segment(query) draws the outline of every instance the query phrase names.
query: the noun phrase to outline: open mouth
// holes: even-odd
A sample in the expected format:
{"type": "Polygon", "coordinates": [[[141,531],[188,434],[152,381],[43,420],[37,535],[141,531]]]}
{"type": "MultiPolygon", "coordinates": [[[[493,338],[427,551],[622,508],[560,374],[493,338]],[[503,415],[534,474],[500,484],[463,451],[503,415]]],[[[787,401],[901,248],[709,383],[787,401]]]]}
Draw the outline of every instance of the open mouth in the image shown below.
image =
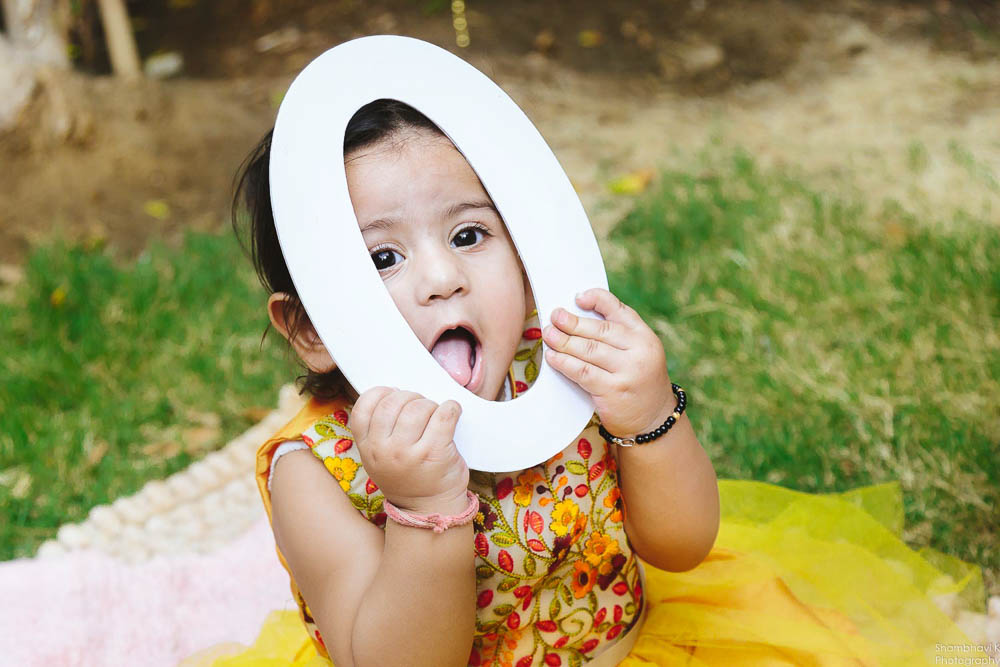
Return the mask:
{"type": "Polygon", "coordinates": [[[459,326],[443,332],[431,348],[430,351],[435,360],[443,367],[456,382],[472,391],[476,390],[481,382],[482,371],[482,347],[474,334],[464,326],[459,326]]]}

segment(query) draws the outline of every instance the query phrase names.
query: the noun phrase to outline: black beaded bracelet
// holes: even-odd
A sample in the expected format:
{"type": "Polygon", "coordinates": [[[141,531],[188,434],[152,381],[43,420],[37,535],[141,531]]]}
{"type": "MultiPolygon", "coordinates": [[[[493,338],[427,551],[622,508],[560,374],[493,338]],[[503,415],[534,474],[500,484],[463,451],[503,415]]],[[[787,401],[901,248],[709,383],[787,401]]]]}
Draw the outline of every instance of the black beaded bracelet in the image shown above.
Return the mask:
{"type": "Polygon", "coordinates": [[[599,433],[606,440],[620,446],[630,447],[639,444],[644,444],[661,436],[667,432],[676,422],[684,411],[686,404],[686,394],[679,385],[672,383],[672,390],[677,399],[677,405],[673,413],[667,418],[665,422],[652,432],[638,435],[633,438],[620,438],[611,434],[605,429],[603,425],[599,425],[599,433]]]}

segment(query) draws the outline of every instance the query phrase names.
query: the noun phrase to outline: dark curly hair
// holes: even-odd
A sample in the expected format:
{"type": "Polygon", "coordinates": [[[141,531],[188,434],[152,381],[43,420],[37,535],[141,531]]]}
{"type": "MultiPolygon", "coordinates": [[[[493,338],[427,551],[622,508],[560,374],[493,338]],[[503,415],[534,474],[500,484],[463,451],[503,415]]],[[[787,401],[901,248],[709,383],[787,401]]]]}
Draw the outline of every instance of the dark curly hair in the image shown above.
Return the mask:
{"type": "MultiPolygon", "coordinates": [[[[289,327],[289,336],[293,339],[308,328],[309,334],[315,336],[289,273],[278,242],[270,199],[269,176],[270,149],[273,132],[273,127],[242,163],[236,175],[232,207],[232,223],[234,231],[253,262],[259,280],[268,293],[285,292],[290,298],[283,303],[285,321],[289,327]]],[[[445,136],[430,119],[412,107],[397,100],[379,99],[360,108],[349,121],[345,133],[343,150],[345,157],[355,151],[371,146],[407,128],[426,129],[445,136]]],[[[358,394],[339,368],[323,373],[317,373],[306,367],[306,374],[298,378],[300,393],[307,392],[321,400],[344,396],[356,401],[358,394]]],[[[270,325],[264,331],[265,338],[270,325]]]]}

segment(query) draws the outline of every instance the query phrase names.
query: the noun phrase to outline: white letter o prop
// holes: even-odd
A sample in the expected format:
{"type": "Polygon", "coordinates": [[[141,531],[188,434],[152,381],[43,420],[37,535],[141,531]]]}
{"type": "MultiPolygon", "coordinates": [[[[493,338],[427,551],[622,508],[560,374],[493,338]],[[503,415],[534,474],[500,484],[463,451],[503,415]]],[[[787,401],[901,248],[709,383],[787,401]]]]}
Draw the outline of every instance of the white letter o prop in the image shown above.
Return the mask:
{"type": "Polygon", "coordinates": [[[397,99],[421,111],[440,127],[471,164],[504,220],[531,282],[542,326],[550,323],[551,312],[557,305],[580,316],[601,317],[576,307],[575,294],[583,289],[608,286],[599,247],[579,198],[548,145],[515,102],[484,74],[444,49],[416,39],[396,36],[371,36],[346,42],[318,56],[294,79],[280,106],[273,133],[269,171],[272,208],[282,253],[301,300],[320,337],[353,387],[360,393],[374,386],[393,386],[413,391],[439,403],[452,398],[464,408],[453,439],[471,469],[500,472],[532,467],[562,450],[585,428],[594,410],[589,394],[543,361],[532,389],[513,401],[487,401],[459,385],[428,353],[397,309],[365,247],[349,195],[343,159],[343,141],[347,123],[360,107],[380,98],[397,99]]]}

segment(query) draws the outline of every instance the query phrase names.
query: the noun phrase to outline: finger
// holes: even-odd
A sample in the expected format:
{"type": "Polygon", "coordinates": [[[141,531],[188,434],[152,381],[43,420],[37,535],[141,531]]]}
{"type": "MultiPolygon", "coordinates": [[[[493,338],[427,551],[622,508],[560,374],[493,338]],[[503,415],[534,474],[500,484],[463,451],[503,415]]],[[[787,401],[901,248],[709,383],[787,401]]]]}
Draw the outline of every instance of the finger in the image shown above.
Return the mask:
{"type": "Polygon", "coordinates": [[[399,415],[404,406],[411,401],[423,398],[420,394],[410,391],[396,390],[384,396],[375,407],[369,425],[369,437],[385,443],[392,434],[399,415]]]}
{"type": "Polygon", "coordinates": [[[394,390],[390,387],[377,386],[367,390],[360,395],[351,410],[348,422],[348,427],[356,440],[363,440],[367,438],[372,414],[379,401],[394,390]]]}
{"type": "Polygon", "coordinates": [[[608,290],[601,288],[592,288],[582,292],[577,296],[576,301],[580,308],[597,312],[607,320],[620,323],[628,328],[632,328],[643,321],[636,311],[622,301],[608,290]]]}
{"type": "Polygon", "coordinates": [[[562,308],[554,308],[550,319],[551,323],[543,329],[543,336],[548,331],[553,331],[553,340],[560,340],[559,332],[582,337],[599,340],[613,347],[624,350],[630,347],[628,338],[631,330],[619,322],[606,319],[589,317],[580,317],[562,308]]]}
{"type": "Polygon", "coordinates": [[[543,339],[550,349],[576,357],[581,360],[599,367],[609,372],[616,372],[620,367],[624,350],[596,339],[566,334],[560,330],[553,327],[547,327],[543,332],[543,339]]]}
{"type": "Polygon", "coordinates": [[[409,433],[412,437],[411,442],[416,442],[422,437],[429,419],[438,406],[436,402],[426,398],[407,402],[399,414],[393,433],[394,437],[409,433]]]}
{"type": "Polygon", "coordinates": [[[571,355],[548,349],[545,353],[545,359],[551,366],[573,381],[592,396],[606,395],[612,386],[614,376],[606,370],[591,364],[571,355]]]}
{"type": "Polygon", "coordinates": [[[420,440],[420,444],[441,443],[447,443],[453,440],[456,426],[462,411],[461,405],[457,401],[449,400],[440,404],[431,416],[420,440]]]}

